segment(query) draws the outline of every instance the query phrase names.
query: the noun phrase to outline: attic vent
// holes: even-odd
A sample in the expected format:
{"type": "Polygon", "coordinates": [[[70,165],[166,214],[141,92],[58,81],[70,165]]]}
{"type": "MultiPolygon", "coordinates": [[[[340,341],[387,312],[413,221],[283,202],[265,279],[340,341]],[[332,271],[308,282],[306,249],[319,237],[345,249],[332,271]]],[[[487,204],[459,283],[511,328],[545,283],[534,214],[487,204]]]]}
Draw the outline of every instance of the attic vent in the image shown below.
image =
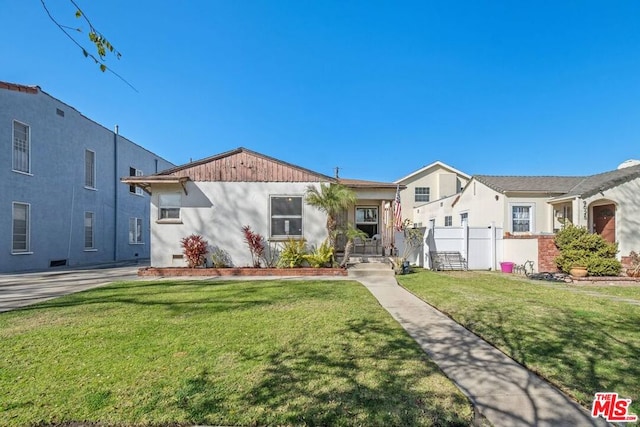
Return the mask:
{"type": "Polygon", "coordinates": [[[64,111],[58,108],[56,110],[56,114],[62,117],[64,117],[64,111]]]}
{"type": "Polygon", "coordinates": [[[61,259],[59,260],[51,260],[50,263],[49,267],[56,267],[67,266],[67,259],[61,259]]]}

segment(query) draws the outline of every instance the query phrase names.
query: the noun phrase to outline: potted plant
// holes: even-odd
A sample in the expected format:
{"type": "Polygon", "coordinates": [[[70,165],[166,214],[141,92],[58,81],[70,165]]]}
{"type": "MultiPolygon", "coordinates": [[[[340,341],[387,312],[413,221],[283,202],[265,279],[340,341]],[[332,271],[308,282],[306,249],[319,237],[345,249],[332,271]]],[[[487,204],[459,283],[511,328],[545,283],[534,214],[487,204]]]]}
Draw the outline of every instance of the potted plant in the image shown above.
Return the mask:
{"type": "Polygon", "coordinates": [[[631,251],[629,255],[630,261],[630,265],[626,270],[626,272],[627,276],[632,277],[640,277],[640,254],[634,251],[631,251]]]}
{"type": "Polygon", "coordinates": [[[569,271],[570,275],[574,277],[586,277],[588,274],[588,270],[586,266],[578,264],[572,265],[569,271]]]}

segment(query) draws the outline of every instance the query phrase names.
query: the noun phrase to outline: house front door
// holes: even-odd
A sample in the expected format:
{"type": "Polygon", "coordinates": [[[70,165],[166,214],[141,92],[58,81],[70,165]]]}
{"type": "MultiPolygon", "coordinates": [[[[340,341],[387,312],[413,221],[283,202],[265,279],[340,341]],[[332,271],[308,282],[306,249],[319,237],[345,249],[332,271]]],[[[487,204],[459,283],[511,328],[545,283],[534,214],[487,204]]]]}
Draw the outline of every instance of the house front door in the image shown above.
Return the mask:
{"type": "Polygon", "coordinates": [[[595,232],[600,235],[606,240],[611,243],[615,242],[615,205],[610,204],[608,205],[594,206],[593,209],[594,223],[593,227],[595,232]]]}

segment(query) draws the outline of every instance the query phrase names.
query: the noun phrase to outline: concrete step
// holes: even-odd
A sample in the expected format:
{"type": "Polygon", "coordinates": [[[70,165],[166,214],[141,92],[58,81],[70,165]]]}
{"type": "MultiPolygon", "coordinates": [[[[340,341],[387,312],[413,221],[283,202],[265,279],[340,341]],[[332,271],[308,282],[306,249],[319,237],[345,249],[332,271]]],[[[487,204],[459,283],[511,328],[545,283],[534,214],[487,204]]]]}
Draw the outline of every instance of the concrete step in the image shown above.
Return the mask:
{"type": "Polygon", "coordinates": [[[349,266],[348,270],[348,276],[351,277],[381,276],[389,276],[393,277],[395,274],[390,263],[378,262],[373,263],[359,263],[349,266]]]}

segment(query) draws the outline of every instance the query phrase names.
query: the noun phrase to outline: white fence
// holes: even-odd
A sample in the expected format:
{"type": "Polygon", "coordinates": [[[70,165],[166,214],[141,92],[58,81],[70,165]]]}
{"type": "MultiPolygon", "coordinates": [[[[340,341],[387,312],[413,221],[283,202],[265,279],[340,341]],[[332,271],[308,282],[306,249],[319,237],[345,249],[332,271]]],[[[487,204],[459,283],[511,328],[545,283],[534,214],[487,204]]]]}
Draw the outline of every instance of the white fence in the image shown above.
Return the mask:
{"type": "Polygon", "coordinates": [[[431,269],[429,252],[450,251],[460,252],[467,261],[469,270],[495,270],[503,258],[503,246],[502,241],[503,229],[491,225],[483,228],[475,227],[436,227],[426,230],[423,251],[424,267],[431,269]]]}

